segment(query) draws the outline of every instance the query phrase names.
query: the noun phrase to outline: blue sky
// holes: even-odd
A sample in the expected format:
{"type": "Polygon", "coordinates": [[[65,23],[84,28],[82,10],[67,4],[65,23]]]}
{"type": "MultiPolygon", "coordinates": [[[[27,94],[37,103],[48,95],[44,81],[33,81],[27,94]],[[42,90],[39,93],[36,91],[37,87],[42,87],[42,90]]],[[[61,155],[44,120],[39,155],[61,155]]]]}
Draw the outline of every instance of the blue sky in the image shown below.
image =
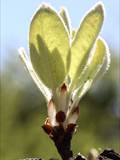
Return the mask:
{"type": "MultiPolygon", "coordinates": [[[[53,6],[56,10],[59,10],[61,6],[65,6],[68,10],[71,19],[72,25],[76,29],[79,25],[82,17],[85,13],[89,9],[97,2],[99,1],[95,0],[43,0],[1,0],[1,36],[2,42],[1,40],[2,47],[1,49],[3,57],[5,57],[9,54],[8,49],[9,48],[13,49],[12,48],[17,50],[20,46],[24,46],[27,50],[28,42],[28,29],[30,21],[31,18],[36,9],[43,2],[47,2],[53,6]]],[[[120,29],[119,31],[120,26],[120,22],[119,11],[120,1],[118,0],[102,0],[105,6],[106,14],[106,15],[101,35],[107,42],[109,46],[110,44],[114,50],[115,49],[118,53],[119,49],[119,41],[120,29]]]]}

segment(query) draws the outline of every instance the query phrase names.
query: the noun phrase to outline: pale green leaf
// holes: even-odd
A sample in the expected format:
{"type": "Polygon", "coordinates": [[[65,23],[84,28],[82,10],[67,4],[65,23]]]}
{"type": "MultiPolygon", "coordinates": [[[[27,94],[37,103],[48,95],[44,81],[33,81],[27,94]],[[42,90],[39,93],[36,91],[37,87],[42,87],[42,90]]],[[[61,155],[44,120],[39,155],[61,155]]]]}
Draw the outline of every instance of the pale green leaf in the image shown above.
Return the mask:
{"type": "Polygon", "coordinates": [[[19,55],[27,70],[31,76],[37,86],[40,90],[46,99],[48,103],[49,102],[52,96],[51,91],[43,84],[38,76],[34,70],[32,66],[28,57],[27,58],[27,53],[26,53],[24,48],[22,47],[17,51],[19,51],[19,55]]]}
{"type": "Polygon", "coordinates": [[[68,33],[66,28],[63,22],[56,12],[50,7],[45,5],[42,5],[38,11],[37,11],[32,20],[30,26],[29,38],[30,52],[30,56],[32,64],[39,77],[40,77],[44,84],[50,88],[54,89],[58,87],[64,80],[66,73],[67,73],[68,61],[67,62],[69,51],[69,42],[68,33]]]}
{"type": "Polygon", "coordinates": [[[104,76],[104,75],[108,70],[110,66],[111,61],[111,57],[108,46],[107,45],[105,41],[104,42],[105,46],[106,44],[106,53],[104,62],[101,69],[100,70],[100,71],[97,76],[97,78],[101,77],[100,78],[103,76],[104,76]]]}
{"type": "Polygon", "coordinates": [[[79,85],[79,88],[76,95],[77,95],[76,98],[79,97],[81,97],[87,92],[96,76],[98,74],[104,63],[106,55],[108,51],[106,43],[102,39],[98,39],[95,45],[95,47],[92,51],[92,54],[87,63],[85,71],[82,73],[77,84],[78,87],[79,85]]]}
{"type": "Polygon", "coordinates": [[[76,32],[76,30],[74,28],[72,31],[72,39],[74,39],[76,32]]]}
{"type": "Polygon", "coordinates": [[[70,34],[70,22],[67,11],[66,9],[62,7],[60,11],[60,15],[62,18],[70,34]]]}
{"type": "Polygon", "coordinates": [[[98,39],[95,45],[95,49],[94,47],[91,56],[88,60],[88,64],[86,65],[86,69],[83,74],[84,75],[86,75],[84,76],[89,78],[87,79],[93,79],[97,73],[100,69],[104,61],[106,55],[107,49],[106,44],[102,39],[98,39]]]}
{"type": "Polygon", "coordinates": [[[85,17],[82,22],[79,29],[78,30],[72,44],[71,53],[71,60],[70,71],[69,73],[72,80],[73,81],[72,86],[75,84],[76,80],[80,75],[82,71],[85,66],[88,59],[88,57],[92,48],[99,33],[103,22],[104,15],[103,8],[101,4],[98,4],[95,8],[90,11],[85,17]]]}

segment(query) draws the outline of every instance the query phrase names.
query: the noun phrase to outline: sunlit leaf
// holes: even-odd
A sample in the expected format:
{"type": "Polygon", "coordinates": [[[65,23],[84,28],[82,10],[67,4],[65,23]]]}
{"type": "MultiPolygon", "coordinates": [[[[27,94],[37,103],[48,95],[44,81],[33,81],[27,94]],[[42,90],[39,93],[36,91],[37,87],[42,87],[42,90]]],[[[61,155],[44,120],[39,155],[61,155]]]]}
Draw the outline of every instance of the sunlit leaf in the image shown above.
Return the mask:
{"type": "Polygon", "coordinates": [[[69,50],[69,42],[68,33],[66,28],[61,19],[53,9],[48,6],[44,5],[42,5],[42,7],[37,11],[32,20],[30,26],[29,38],[30,52],[31,61],[35,70],[36,71],[38,75],[45,84],[47,86],[50,88],[54,89],[58,87],[64,80],[67,70],[67,66],[68,66],[67,62],[69,50]]]}
{"type": "Polygon", "coordinates": [[[67,11],[65,8],[61,8],[60,12],[60,16],[61,16],[70,34],[70,22],[67,11]]]}
{"type": "Polygon", "coordinates": [[[108,51],[108,48],[105,42],[105,41],[100,38],[100,39],[97,40],[95,47],[92,51],[92,54],[87,63],[85,71],[83,72],[79,78],[79,82],[78,82],[77,86],[80,86],[79,91],[78,89],[77,96],[80,97],[81,97],[87,92],[96,76],[99,72],[101,68],[102,67],[105,60],[106,55],[108,51]]]}
{"type": "Polygon", "coordinates": [[[74,85],[77,78],[78,77],[79,77],[82,71],[85,66],[90,52],[97,37],[100,31],[103,21],[104,16],[102,4],[98,4],[95,8],[90,11],[85,17],[82,22],[79,29],[78,30],[72,44],[71,53],[71,57],[70,74],[69,72],[71,79],[72,77],[73,84],[71,85],[74,85]]]}
{"type": "Polygon", "coordinates": [[[28,58],[24,48],[20,47],[22,48],[19,48],[19,53],[20,57],[26,68],[29,73],[33,79],[37,86],[40,90],[46,99],[48,103],[51,98],[52,97],[51,94],[50,90],[43,84],[38,76],[34,70],[28,58]]]}
{"type": "Polygon", "coordinates": [[[72,29],[72,39],[74,39],[76,32],[75,28],[73,31],[72,29]]]}

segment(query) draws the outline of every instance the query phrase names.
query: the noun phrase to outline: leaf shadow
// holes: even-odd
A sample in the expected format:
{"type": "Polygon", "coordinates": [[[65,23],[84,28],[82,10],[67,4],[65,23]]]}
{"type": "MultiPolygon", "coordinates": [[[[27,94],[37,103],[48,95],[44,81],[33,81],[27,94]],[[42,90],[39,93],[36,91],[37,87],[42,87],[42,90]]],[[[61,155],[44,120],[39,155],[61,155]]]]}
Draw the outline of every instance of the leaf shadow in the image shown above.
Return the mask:
{"type": "Polygon", "coordinates": [[[61,56],[57,48],[54,48],[51,52],[48,48],[47,45],[43,39],[40,35],[37,35],[37,42],[38,48],[36,48],[34,44],[31,43],[30,46],[30,55],[32,63],[33,66],[38,75],[45,85],[49,87],[50,88],[56,88],[64,81],[65,77],[65,67],[61,56]]]}

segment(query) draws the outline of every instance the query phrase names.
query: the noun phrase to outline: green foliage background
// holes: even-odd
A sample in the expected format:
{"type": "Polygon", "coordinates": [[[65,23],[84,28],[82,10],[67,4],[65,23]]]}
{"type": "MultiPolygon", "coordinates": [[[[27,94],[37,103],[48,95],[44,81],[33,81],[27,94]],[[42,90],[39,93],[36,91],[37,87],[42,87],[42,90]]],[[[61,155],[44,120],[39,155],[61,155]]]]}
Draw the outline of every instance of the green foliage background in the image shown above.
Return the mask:
{"type": "MultiPolygon", "coordinates": [[[[48,137],[43,131],[41,127],[43,124],[47,114],[47,109],[46,104],[44,98],[39,91],[29,75],[25,70],[17,55],[19,54],[11,50],[12,60],[9,56],[9,60],[5,62],[4,68],[1,72],[1,90],[2,88],[1,96],[0,119],[0,127],[1,131],[0,137],[1,141],[0,144],[1,150],[0,154],[1,160],[15,160],[24,158],[29,157],[41,157],[47,160],[52,157],[60,158],[52,142],[48,137]]],[[[91,148],[102,149],[107,147],[112,148],[119,152],[120,150],[120,138],[119,134],[120,130],[120,109],[119,96],[120,94],[118,90],[119,86],[118,82],[119,70],[119,57],[115,56],[117,57],[112,57],[112,63],[110,68],[107,74],[103,77],[97,81],[90,91],[85,95],[80,104],[80,115],[78,123],[78,127],[77,131],[74,135],[72,142],[72,147],[75,153],[81,152],[86,155],[91,148]]]]}

